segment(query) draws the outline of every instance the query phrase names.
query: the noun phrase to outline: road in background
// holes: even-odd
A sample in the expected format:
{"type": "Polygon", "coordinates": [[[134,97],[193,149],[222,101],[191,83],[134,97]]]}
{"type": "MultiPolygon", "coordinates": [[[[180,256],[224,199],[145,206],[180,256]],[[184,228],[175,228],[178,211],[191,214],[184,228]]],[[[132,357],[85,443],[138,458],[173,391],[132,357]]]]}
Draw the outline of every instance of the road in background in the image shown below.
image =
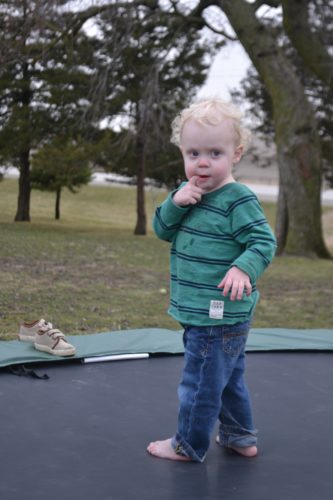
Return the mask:
{"type": "MultiPolygon", "coordinates": [[[[246,166],[245,163],[242,169],[238,169],[235,176],[239,182],[246,184],[258,197],[262,201],[276,201],[278,196],[278,176],[276,170],[267,168],[268,169],[257,167],[257,168],[246,166]]],[[[126,187],[130,186],[135,187],[133,184],[133,179],[116,174],[97,172],[93,174],[92,185],[117,186],[122,186],[126,187]]],[[[322,194],[322,204],[326,206],[333,206],[333,189],[323,189],[322,194]]],[[[5,178],[18,178],[18,170],[14,168],[10,168],[5,171],[0,167],[0,172],[4,172],[5,178]]]]}

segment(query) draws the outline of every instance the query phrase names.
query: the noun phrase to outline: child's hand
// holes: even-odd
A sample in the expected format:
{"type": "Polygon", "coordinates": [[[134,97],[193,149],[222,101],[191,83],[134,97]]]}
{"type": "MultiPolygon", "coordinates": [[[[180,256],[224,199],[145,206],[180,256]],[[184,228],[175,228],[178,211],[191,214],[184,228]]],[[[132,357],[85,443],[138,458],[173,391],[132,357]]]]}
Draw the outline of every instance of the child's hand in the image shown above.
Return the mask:
{"type": "Polygon", "coordinates": [[[176,205],[181,206],[194,205],[200,201],[203,193],[202,189],[196,185],[197,176],[193,176],[186,185],[177,191],[173,197],[173,200],[176,205]]]}
{"type": "Polygon", "coordinates": [[[222,293],[224,297],[231,291],[230,300],[241,300],[243,295],[244,290],[246,290],[246,295],[248,296],[252,293],[252,288],[249,276],[244,272],[240,269],[235,266],[228,271],[222,281],[219,283],[218,288],[224,289],[222,293]]]}

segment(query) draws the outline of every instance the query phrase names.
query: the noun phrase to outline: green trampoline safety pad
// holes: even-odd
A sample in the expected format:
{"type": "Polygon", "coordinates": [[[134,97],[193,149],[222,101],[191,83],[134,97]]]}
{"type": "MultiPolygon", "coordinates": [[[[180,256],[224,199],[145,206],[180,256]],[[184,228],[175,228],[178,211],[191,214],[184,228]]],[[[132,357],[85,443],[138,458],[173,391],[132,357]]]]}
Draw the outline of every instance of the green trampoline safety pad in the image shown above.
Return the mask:
{"type": "MultiPolygon", "coordinates": [[[[37,351],[32,343],[16,341],[0,341],[0,367],[22,364],[55,361],[73,359],[82,359],[122,355],[145,354],[167,354],[174,355],[183,353],[182,331],[152,328],[146,329],[126,330],[74,336],[66,335],[67,340],[76,347],[76,355],[71,357],[58,357],[50,354],[37,351]]],[[[250,331],[247,347],[247,351],[275,351],[306,350],[333,351],[333,329],[304,330],[275,328],[276,329],[256,328],[250,331]]]]}

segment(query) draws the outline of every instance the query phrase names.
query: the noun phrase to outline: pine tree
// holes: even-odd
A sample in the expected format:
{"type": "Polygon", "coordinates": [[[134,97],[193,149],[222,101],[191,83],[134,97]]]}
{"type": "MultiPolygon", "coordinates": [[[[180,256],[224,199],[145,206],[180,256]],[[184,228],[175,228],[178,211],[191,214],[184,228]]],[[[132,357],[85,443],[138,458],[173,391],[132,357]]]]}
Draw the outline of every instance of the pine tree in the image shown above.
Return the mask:
{"type": "Polygon", "coordinates": [[[85,133],[83,117],[89,105],[88,97],[90,87],[92,43],[81,31],[78,37],[71,28],[72,16],[60,8],[66,1],[20,0],[6,1],[2,0],[0,4],[0,55],[1,59],[0,80],[0,159],[3,164],[11,164],[20,170],[18,203],[15,221],[30,221],[30,166],[32,152],[56,136],[73,137],[85,133]]]}
{"type": "Polygon", "coordinates": [[[62,189],[66,187],[73,193],[77,193],[80,187],[90,182],[91,178],[91,169],[89,165],[89,160],[85,148],[78,144],[69,141],[66,143],[59,139],[42,147],[32,158],[31,183],[32,187],[44,191],[56,192],[55,211],[55,219],[60,220],[60,202],[62,189]]]}

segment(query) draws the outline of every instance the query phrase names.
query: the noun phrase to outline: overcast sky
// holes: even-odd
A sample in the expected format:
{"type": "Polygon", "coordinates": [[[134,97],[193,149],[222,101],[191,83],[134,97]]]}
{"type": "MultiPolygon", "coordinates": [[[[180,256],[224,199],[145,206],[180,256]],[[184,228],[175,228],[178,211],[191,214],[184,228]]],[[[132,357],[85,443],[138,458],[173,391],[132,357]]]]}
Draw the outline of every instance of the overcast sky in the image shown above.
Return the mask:
{"type": "Polygon", "coordinates": [[[199,92],[198,97],[220,97],[224,99],[230,99],[229,90],[239,86],[240,81],[244,78],[251,62],[240,43],[236,42],[230,42],[227,46],[222,48],[215,58],[210,70],[206,83],[199,92]]]}

